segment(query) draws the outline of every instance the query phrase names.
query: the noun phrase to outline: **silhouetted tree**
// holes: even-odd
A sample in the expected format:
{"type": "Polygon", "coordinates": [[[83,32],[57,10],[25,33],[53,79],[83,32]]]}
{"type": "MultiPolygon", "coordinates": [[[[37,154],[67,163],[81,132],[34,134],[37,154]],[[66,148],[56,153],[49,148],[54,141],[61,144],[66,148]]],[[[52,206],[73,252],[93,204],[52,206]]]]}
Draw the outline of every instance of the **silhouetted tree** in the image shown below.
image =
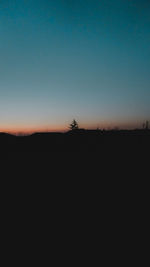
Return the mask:
{"type": "Polygon", "coordinates": [[[70,125],[69,127],[72,131],[73,130],[79,129],[78,123],[77,123],[75,119],[74,119],[70,125]]]}

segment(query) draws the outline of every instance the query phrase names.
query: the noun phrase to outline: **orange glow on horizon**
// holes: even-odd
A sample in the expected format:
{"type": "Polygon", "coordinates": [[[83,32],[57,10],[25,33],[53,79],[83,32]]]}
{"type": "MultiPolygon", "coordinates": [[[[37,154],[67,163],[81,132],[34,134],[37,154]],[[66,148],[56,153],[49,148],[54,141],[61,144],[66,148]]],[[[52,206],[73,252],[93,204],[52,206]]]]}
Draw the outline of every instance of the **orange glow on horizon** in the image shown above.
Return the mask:
{"type": "Polygon", "coordinates": [[[34,126],[35,127],[31,126],[29,126],[25,127],[27,126],[17,125],[13,125],[9,126],[5,126],[3,127],[1,126],[0,128],[0,132],[13,134],[31,134],[37,132],[63,132],[67,130],[67,127],[59,126],[55,127],[57,126],[51,126],[47,127],[49,126],[42,127],[34,126]]]}
{"type": "Polygon", "coordinates": [[[15,127],[17,128],[0,128],[0,133],[4,133],[17,134],[30,134],[38,132],[63,132],[67,130],[68,129],[62,128],[39,128],[41,127],[37,128],[29,128],[31,129],[25,128],[21,128],[15,127]]]}
{"type": "MultiPolygon", "coordinates": [[[[54,125],[48,126],[40,126],[42,127],[34,126],[27,126],[27,127],[20,125],[15,125],[0,127],[0,131],[1,133],[3,132],[13,134],[31,134],[37,132],[65,132],[69,130],[69,122],[68,124],[62,125],[57,125],[59,126],[54,125]]],[[[130,129],[141,128],[141,123],[126,122],[126,123],[112,122],[90,123],[81,123],[81,125],[79,121],[79,128],[90,129],[98,129],[96,128],[110,130],[115,128],[122,129],[130,129]]]]}

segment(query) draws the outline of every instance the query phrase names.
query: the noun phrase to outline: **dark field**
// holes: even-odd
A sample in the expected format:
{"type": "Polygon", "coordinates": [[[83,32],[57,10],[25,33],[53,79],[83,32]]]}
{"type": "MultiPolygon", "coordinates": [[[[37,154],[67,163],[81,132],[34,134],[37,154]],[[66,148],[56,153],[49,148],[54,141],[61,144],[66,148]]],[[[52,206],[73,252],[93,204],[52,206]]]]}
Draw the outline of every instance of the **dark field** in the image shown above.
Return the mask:
{"type": "Polygon", "coordinates": [[[49,177],[53,174],[61,176],[63,175],[71,177],[75,176],[77,177],[87,175],[91,175],[91,178],[106,176],[109,172],[112,175],[119,175],[121,176],[126,174],[129,177],[131,173],[136,173],[140,174],[147,172],[147,176],[149,173],[149,163],[150,141],[150,130],[122,131],[100,131],[76,130],[78,131],[63,133],[37,133],[29,136],[19,137],[1,133],[0,136],[0,158],[1,164],[7,166],[6,170],[10,168],[10,166],[18,172],[19,168],[22,172],[28,172],[32,173],[45,174],[49,177]]]}
{"type": "MultiPolygon", "coordinates": [[[[102,243],[101,252],[107,250],[108,244],[111,251],[115,250],[115,246],[121,242],[132,247],[132,239],[135,243],[140,238],[139,227],[143,223],[143,232],[147,221],[147,217],[149,214],[149,181],[150,177],[149,166],[150,140],[150,131],[113,131],[109,132],[91,131],[81,131],[71,132],[63,134],[59,133],[44,133],[23,137],[19,137],[3,134],[0,135],[0,147],[1,177],[0,182],[2,205],[7,232],[12,232],[10,226],[14,229],[18,228],[23,236],[23,240],[31,240],[31,235],[35,243],[43,235],[45,240],[49,235],[53,235],[53,247],[58,246],[58,239],[61,251],[65,250],[65,245],[71,256],[73,252],[69,244],[73,244],[83,251],[82,243],[85,251],[89,245],[91,252],[94,244],[96,251],[98,250],[97,241],[102,243]]],[[[118,247],[117,249],[117,259],[118,257],[118,247]]]]}
{"type": "MultiPolygon", "coordinates": [[[[93,209],[99,206],[104,207],[114,205],[121,205],[121,210],[123,203],[131,206],[131,203],[137,205],[140,200],[140,207],[143,200],[149,198],[149,187],[150,171],[149,164],[150,142],[150,130],[122,131],[91,131],[77,130],[77,131],[65,133],[38,133],[30,136],[20,137],[4,134],[0,134],[0,140],[1,184],[5,183],[5,191],[7,195],[13,195],[12,200],[15,195],[20,195],[17,200],[23,197],[24,201],[28,201],[29,199],[33,198],[47,206],[52,200],[53,206],[57,206],[66,205],[72,207],[74,204],[78,206],[89,203],[89,207],[94,203],[93,209]]],[[[144,201],[149,204],[149,199],[144,201]]]]}

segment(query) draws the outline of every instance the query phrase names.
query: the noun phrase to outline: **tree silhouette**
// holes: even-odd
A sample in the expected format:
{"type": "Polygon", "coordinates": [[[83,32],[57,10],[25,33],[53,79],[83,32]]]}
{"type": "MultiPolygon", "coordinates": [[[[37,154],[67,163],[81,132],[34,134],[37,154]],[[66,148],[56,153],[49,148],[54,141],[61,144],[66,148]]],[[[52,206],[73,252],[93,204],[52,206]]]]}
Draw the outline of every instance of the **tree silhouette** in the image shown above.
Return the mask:
{"type": "Polygon", "coordinates": [[[72,131],[78,129],[79,129],[78,123],[77,123],[75,119],[74,119],[70,125],[69,127],[72,131]]]}

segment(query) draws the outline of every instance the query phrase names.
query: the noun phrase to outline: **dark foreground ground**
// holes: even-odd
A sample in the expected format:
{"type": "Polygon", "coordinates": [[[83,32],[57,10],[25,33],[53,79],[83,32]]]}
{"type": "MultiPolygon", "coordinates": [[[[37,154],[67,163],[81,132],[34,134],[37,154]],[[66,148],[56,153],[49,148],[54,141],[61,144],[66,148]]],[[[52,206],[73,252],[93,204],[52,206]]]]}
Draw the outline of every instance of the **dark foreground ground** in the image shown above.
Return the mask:
{"type": "Polygon", "coordinates": [[[37,133],[29,136],[19,137],[1,133],[0,136],[0,152],[1,182],[7,182],[10,187],[16,184],[16,188],[20,185],[22,189],[27,188],[42,188],[50,191],[54,189],[61,193],[66,192],[71,194],[80,191],[84,194],[88,194],[92,196],[98,196],[96,193],[97,190],[99,195],[105,194],[105,191],[111,195],[115,192],[120,194],[131,191],[137,193],[139,189],[142,196],[142,189],[149,190],[150,166],[149,162],[150,152],[150,130],[122,131],[91,131],[79,130],[74,132],[60,133],[37,133]]]}
{"type": "Polygon", "coordinates": [[[2,133],[0,135],[0,158],[1,182],[8,183],[8,187],[19,188],[18,193],[26,188],[32,192],[43,194],[48,190],[52,194],[57,191],[57,194],[61,195],[70,194],[70,196],[76,194],[76,199],[78,194],[87,195],[93,197],[98,197],[104,195],[114,196],[119,194],[121,195],[126,194],[126,198],[129,192],[146,196],[145,190],[149,190],[150,168],[149,160],[150,154],[150,130],[120,131],[96,131],[78,130],[78,131],[63,133],[37,133],[29,136],[19,137],[2,133]]]}
{"type": "Polygon", "coordinates": [[[77,130],[79,131],[64,133],[37,133],[29,136],[19,137],[2,133],[0,135],[0,160],[1,166],[6,166],[6,171],[11,169],[16,171],[20,171],[20,175],[27,172],[28,174],[34,176],[34,173],[44,176],[51,177],[52,174],[61,176],[78,177],[81,175],[83,177],[88,174],[93,178],[105,176],[109,173],[111,175],[118,175],[122,176],[126,174],[128,176],[135,173],[141,174],[147,172],[147,177],[149,174],[149,164],[150,142],[150,131],[144,131],[140,130],[132,131],[91,131],[77,130]]]}
{"type": "MultiPolygon", "coordinates": [[[[5,239],[8,244],[6,236],[8,235],[11,248],[15,246],[13,240],[17,240],[18,244],[27,244],[27,248],[33,252],[33,248],[39,247],[41,253],[43,246],[49,257],[56,252],[55,262],[61,258],[61,262],[79,262],[78,257],[83,257],[83,266],[86,259],[93,267],[97,254],[99,261],[104,256],[105,263],[111,259],[111,263],[116,262],[125,262],[127,255],[137,257],[137,253],[134,254],[134,249],[145,242],[139,240],[147,236],[147,230],[150,202],[149,195],[150,166],[149,162],[150,152],[150,131],[112,131],[108,132],[92,131],[81,131],[65,133],[44,133],[23,137],[18,137],[0,133],[0,182],[1,204],[1,223],[4,222],[5,232],[5,239]],[[52,243],[51,248],[48,246],[52,243]]],[[[17,252],[17,256],[22,253],[21,246],[17,252]]],[[[41,260],[43,266],[45,255],[41,260]]],[[[101,266],[109,266],[107,263],[101,266]]],[[[35,258],[39,257],[35,253],[35,258]]]]}

